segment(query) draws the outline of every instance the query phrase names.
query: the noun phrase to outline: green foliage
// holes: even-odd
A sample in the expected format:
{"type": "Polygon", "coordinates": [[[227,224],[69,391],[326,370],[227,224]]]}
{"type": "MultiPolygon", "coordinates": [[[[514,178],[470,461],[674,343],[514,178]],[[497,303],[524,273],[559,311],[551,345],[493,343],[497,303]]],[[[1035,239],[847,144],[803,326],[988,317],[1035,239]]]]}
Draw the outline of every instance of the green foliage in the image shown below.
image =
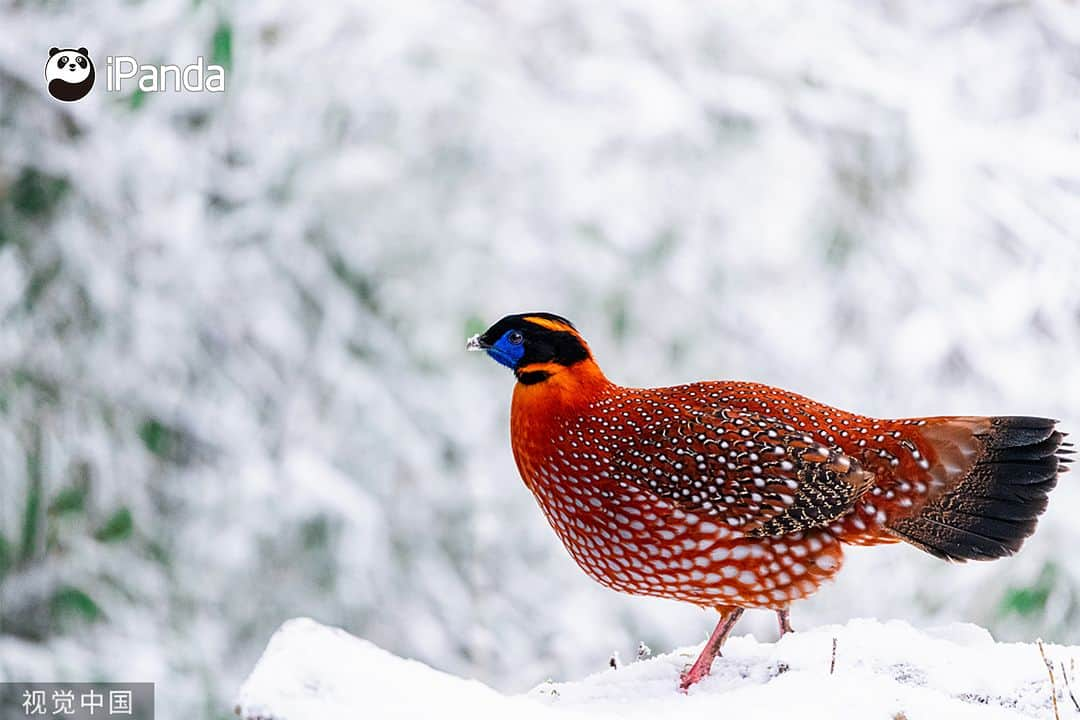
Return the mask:
{"type": "Polygon", "coordinates": [[[61,623],[68,623],[76,621],[94,622],[104,617],[104,613],[95,601],[84,590],[68,585],[57,589],[50,598],[49,605],[50,614],[54,622],[61,623]]]}
{"type": "Polygon", "coordinates": [[[35,307],[45,292],[59,276],[63,265],[58,258],[46,263],[42,266],[35,267],[32,272],[23,298],[26,309],[31,310],[35,307]]]}
{"type": "Polygon", "coordinates": [[[31,166],[27,166],[22,169],[10,189],[10,197],[12,206],[19,215],[32,219],[47,219],[52,216],[57,207],[70,190],[70,184],[66,177],[51,175],[31,166]]]}
{"type": "Polygon", "coordinates": [[[1059,573],[1055,563],[1047,563],[1043,568],[1033,584],[1026,587],[1014,587],[1006,589],[999,606],[999,610],[1002,615],[1015,614],[1025,617],[1041,614],[1045,609],[1049,597],[1057,580],[1059,573]]]}
{"type": "Polygon", "coordinates": [[[48,514],[54,517],[74,513],[78,513],[85,510],[91,486],[92,469],[89,463],[85,461],[79,461],[72,465],[70,474],[71,478],[70,482],[54,494],[48,506],[48,514]]]}
{"type": "Polygon", "coordinates": [[[327,517],[323,515],[319,515],[303,523],[300,528],[301,543],[306,550],[310,550],[323,549],[329,545],[331,534],[331,529],[327,517]]]}
{"type": "Polygon", "coordinates": [[[27,487],[27,492],[23,515],[20,559],[24,562],[29,561],[35,553],[40,530],[39,521],[42,499],[41,434],[40,428],[35,428],[33,433],[32,446],[27,449],[26,457],[27,487]]]}
{"type": "Polygon", "coordinates": [[[60,390],[59,385],[48,378],[37,374],[23,367],[16,367],[9,377],[16,391],[26,391],[32,393],[35,402],[42,405],[54,405],[60,402],[60,390]]]}
{"type": "Polygon", "coordinates": [[[71,513],[80,512],[84,510],[87,496],[87,488],[84,486],[69,486],[59,491],[53,498],[49,506],[49,515],[63,515],[71,513]]]}
{"type": "Polygon", "coordinates": [[[134,526],[132,515],[129,508],[121,507],[111,515],[101,527],[94,533],[94,537],[101,542],[112,542],[125,540],[131,536],[134,526]]]}
{"type": "Polygon", "coordinates": [[[222,66],[227,71],[231,69],[233,57],[233,34],[231,25],[227,21],[222,21],[215,30],[212,37],[211,62],[222,66]]]}
{"type": "Polygon", "coordinates": [[[359,270],[352,268],[341,255],[335,253],[328,256],[329,266],[333,273],[352,293],[359,304],[374,313],[379,314],[380,307],[376,295],[376,284],[372,277],[359,270]]]}
{"type": "Polygon", "coordinates": [[[152,454],[165,461],[176,463],[183,463],[187,458],[189,446],[187,435],[181,428],[169,424],[155,417],[151,417],[144,420],[138,428],[138,434],[144,445],[152,454]]]}
{"type": "Polygon", "coordinates": [[[130,95],[125,98],[129,109],[133,111],[138,111],[145,103],[150,95],[139,87],[136,87],[130,95]]]}
{"type": "Polygon", "coordinates": [[[39,484],[29,483],[27,490],[27,497],[23,514],[21,551],[20,556],[23,561],[28,561],[34,554],[39,527],[38,517],[41,489],[39,484]]]}
{"type": "Polygon", "coordinates": [[[140,425],[138,433],[144,444],[150,452],[160,457],[167,456],[170,444],[170,432],[164,424],[155,418],[149,418],[140,425]]]}
{"type": "Polygon", "coordinates": [[[6,186],[0,182],[0,249],[11,243],[19,243],[24,236],[22,226],[28,221],[48,221],[54,216],[58,207],[70,191],[70,183],[66,177],[50,174],[31,165],[21,168],[16,178],[6,186]]]}
{"type": "Polygon", "coordinates": [[[0,534],[0,581],[2,581],[13,564],[14,564],[13,551],[10,544],[1,532],[0,534]]]}

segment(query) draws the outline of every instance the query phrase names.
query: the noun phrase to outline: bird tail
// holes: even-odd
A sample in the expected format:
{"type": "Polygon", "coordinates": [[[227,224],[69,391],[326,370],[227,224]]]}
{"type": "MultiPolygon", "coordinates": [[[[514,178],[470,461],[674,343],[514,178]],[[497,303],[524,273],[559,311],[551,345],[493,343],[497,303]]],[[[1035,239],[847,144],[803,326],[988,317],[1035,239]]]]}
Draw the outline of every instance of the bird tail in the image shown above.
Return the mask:
{"type": "Polygon", "coordinates": [[[929,474],[930,482],[917,484],[924,492],[917,502],[906,502],[907,508],[900,512],[889,512],[883,527],[887,533],[936,556],[951,561],[990,560],[1014,554],[1035,530],[1038,518],[1047,507],[1048,494],[1055,486],[1060,472],[1066,470],[1073,450],[1062,432],[1055,430],[1056,420],[1036,417],[1004,416],[996,417],[950,417],[926,418],[914,424],[906,424],[916,447],[925,448],[919,458],[923,476],[929,474]]]}

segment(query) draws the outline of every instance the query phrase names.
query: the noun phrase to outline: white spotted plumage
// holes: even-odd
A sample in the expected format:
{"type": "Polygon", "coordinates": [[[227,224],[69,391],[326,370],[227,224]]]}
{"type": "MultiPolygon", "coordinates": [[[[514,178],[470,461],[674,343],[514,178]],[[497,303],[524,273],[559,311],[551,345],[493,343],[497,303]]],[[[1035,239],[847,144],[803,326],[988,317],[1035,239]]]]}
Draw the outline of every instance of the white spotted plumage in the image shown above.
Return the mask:
{"type": "MultiPolygon", "coordinates": [[[[831,478],[856,477],[853,495],[870,487],[875,475],[835,445],[838,433],[862,432],[861,418],[799,400],[796,395],[747,383],[705,383],[661,389],[631,389],[611,385],[577,413],[552,417],[541,425],[522,421],[514,429],[514,449],[522,474],[548,519],[578,564],[595,580],[620,591],[680,599],[703,605],[730,604],[746,607],[779,607],[810,594],[843,563],[839,540],[890,542],[875,531],[886,515],[873,504],[854,502],[836,518],[773,535],[760,533],[764,522],[791,512],[805,490],[796,471],[810,463],[829,470],[831,478]]],[[[911,507],[915,485],[889,487],[891,505],[911,507]]],[[[880,498],[883,488],[874,486],[866,496],[880,498]]]]}

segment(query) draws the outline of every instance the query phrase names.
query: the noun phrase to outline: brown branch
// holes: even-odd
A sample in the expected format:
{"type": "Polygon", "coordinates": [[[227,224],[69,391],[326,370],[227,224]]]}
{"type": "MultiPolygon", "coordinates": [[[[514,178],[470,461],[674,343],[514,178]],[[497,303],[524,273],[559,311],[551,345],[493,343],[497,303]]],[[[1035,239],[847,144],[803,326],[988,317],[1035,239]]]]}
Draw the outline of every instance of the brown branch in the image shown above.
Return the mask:
{"type": "Polygon", "coordinates": [[[832,641],[832,650],[830,668],[829,673],[831,676],[834,672],[836,664],[837,638],[833,636],[832,641]]]}
{"type": "Polygon", "coordinates": [[[1049,676],[1051,689],[1051,696],[1055,720],[1060,720],[1057,699],[1057,693],[1053,667],[1052,663],[1048,660],[1045,651],[1042,640],[1040,639],[1036,642],[1049,676]]]}
{"type": "MultiPolygon", "coordinates": [[[[1068,673],[1066,669],[1064,661],[1061,661],[1060,665],[1066,688],[1069,696],[1077,711],[1080,712],[1080,703],[1077,699],[1072,690],[1068,673]]],[[[1071,664],[1075,672],[1075,659],[1071,659],[1071,664]]]]}

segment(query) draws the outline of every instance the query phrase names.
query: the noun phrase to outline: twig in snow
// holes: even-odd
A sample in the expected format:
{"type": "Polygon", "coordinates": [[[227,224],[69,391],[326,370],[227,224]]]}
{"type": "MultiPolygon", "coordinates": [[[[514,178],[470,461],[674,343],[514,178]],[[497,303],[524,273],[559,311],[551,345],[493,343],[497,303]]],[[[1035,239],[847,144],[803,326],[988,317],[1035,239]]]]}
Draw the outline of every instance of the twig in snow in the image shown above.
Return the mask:
{"type": "Polygon", "coordinates": [[[1057,701],[1057,694],[1053,666],[1046,656],[1042,640],[1040,638],[1037,642],[1038,647],[1049,676],[1051,688],[1051,696],[1055,720],[1060,720],[1057,701]]]}
{"type": "Polygon", "coordinates": [[[829,673],[831,676],[834,672],[836,663],[837,638],[833,636],[832,641],[832,650],[830,668],[829,673]]]}
{"type": "Polygon", "coordinates": [[[608,664],[611,669],[616,670],[621,667],[622,663],[621,659],[617,650],[614,650],[610,656],[608,662],[608,664]]]}
{"type": "MultiPolygon", "coordinates": [[[[1061,669],[1067,691],[1069,696],[1077,711],[1080,712],[1080,703],[1077,699],[1072,690],[1069,677],[1069,674],[1066,669],[1064,661],[1061,661],[1061,669]]],[[[1075,658],[1073,658],[1070,663],[1075,673],[1075,658]]]]}
{"type": "Polygon", "coordinates": [[[650,647],[643,641],[639,641],[637,652],[637,660],[639,661],[644,660],[651,656],[652,652],[650,647]]]}

